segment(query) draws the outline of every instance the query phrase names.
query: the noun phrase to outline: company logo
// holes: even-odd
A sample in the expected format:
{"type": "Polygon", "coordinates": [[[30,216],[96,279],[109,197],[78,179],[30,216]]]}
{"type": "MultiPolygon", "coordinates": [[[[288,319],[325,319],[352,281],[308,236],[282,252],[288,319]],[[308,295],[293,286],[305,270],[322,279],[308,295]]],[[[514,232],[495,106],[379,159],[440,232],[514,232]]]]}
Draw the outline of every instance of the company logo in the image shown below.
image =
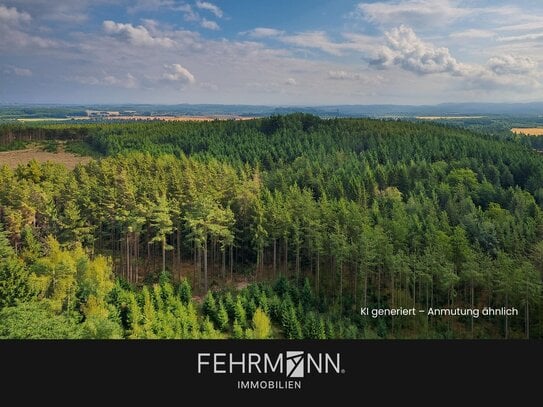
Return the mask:
{"type": "Polygon", "coordinates": [[[304,358],[304,351],[286,351],[286,373],[287,377],[294,378],[304,378],[304,366],[303,362],[304,358]]]}
{"type": "Polygon", "coordinates": [[[274,389],[278,390],[289,389],[300,389],[302,385],[301,379],[313,375],[346,373],[341,367],[341,355],[337,353],[314,353],[291,350],[276,354],[251,352],[243,353],[199,353],[197,360],[197,374],[232,375],[238,376],[237,389],[274,389]],[[245,376],[251,375],[248,381],[245,376]]]}

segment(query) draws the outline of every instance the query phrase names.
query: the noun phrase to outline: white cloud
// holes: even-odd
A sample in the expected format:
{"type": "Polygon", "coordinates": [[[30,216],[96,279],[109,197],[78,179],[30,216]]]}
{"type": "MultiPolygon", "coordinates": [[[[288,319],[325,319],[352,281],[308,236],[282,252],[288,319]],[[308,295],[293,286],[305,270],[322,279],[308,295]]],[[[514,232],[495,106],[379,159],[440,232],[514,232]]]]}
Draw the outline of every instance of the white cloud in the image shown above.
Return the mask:
{"type": "Polygon", "coordinates": [[[401,0],[399,1],[389,2],[361,3],[357,6],[357,11],[367,21],[380,25],[396,25],[400,23],[417,26],[440,25],[444,23],[450,24],[452,21],[470,14],[470,10],[458,7],[452,2],[448,0],[401,0]]]}
{"type": "Polygon", "coordinates": [[[281,42],[303,48],[310,48],[317,49],[332,55],[339,56],[343,55],[346,51],[351,51],[366,52],[372,50],[375,46],[375,38],[358,34],[344,33],[342,35],[346,41],[340,42],[335,42],[330,39],[324,31],[312,31],[278,37],[281,42]]]}
{"type": "Polygon", "coordinates": [[[15,75],[20,76],[27,77],[32,76],[33,72],[29,69],[25,68],[14,67],[13,70],[15,75]]]}
{"type": "Polygon", "coordinates": [[[462,75],[468,67],[458,62],[455,58],[451,56],[449,49],[442,47],[436,47],[419,39],[413,30],[409,27],[402,25],[386,33],[386,45],[381,48],[370,62],[371,65],[381,68],[395,66],[399,66],[404,69],[418,74],[449,73],[456,75],[462,75]]]}
{"type": "Polygon", "coordinates": [[[109,20],[103,21],[103,28],[106,33],[116,35],[121,38],[127,40],[134,45],[139,46],[152,46],[156,45],[168,48],[175,45],[175,41],[167,37],[153,37],[147,28],[141,25],[135,27],[131,24],[116,23],[116,22],[109,20]]]}
{"type": "Polygon", "coordinates": [[[328,73],[328,79],[339,80],[358,80],[362,78],[361,74],[347,71],[343,70],[330,70],[328,73]]]}
{"type": "Polygon", "coordinates": [[[22,23],[27,23],[31,21],[31,16],[26,12],[22,12],[18,11],[16,7],[7,7],[3,5],[0,5],[0,23],[12,25],[18,25],[22,23]]]}
{"type": "Polygon", "coordinates": [[[203,18],[200,23],[200,25],[204,28],[211,30],[219,30],[220,28],[218,24],[214,21],[208,20],[204,18],[203,18]]]}
{"type": "Polygon", "coordinates": [[[498,38],[498,41],[503,42],[521,42],[536,41],[543,40],[543,33],[539,32],[540,33],[534,33],[515,36],[510,36],[502,37],[498,38]]]}
{"type": "Polygon", "coordinates": [[[252,30],[240,33],[240,34],[247,35],[253,38],[259,38],[276,37],[280,36],[284,34],[284,31],[279,30],[272,28],[260,27],[256,27],[258,28],[252,29],[252,30]]]}
{"type": "Polygon", "coordinates": [[[499,75],[507,75],[511,74],[524,75],[532,73],[535,73],[538,65],[532,58],[513,55],[504,55],[500,56],[492,57],[487,63],[488,68],[493,72],[499,75]]]}
{"type": "Polygon", "coordinates": [[[198,0],[197,2],[196,0],[196,7],[200,9],[208,11],[215,15],[218,19],[223,17],[223,11],[216,5],[209,2],[202,1],[198,0]]]}
{"type": "Polygon", "coordinates": [[[466,30],[452,33],[450,36],[451,38],[460,39],[485,39],[492,38],[496,36],[495,32],[490,30],[476,29],[468,29],[466,30]]]}
{"type": "Polygon", "coordinates": [[[126,76],[120,78],[112,75],[105,76],[103,79],[103,84],[110,85],[129,89],[137,87],[137,82],[135,77],[129,73],[127,73],[126,76]]]}
{"type": "Polygon", "coordinates": [[[205,82],[200,82],[199,85],[201,88],[215,92],[219,90],[219,86],[213,83],[205,82]]]}
{"type": "Polygon", "coordinates": [[[314,31],[312,32],[306,32],[284,37],[280,40],[288,44],[306,48],[316,48],[333,55],[341,55],[343,48],[341,44],[332,42],[328,37],[324,31],[314,31]]]}
{"type": "Polygon", "coordinates": [[[171,8],[175,6],[175,1],[171,0],[137,0],[134,5],[128,7],[128,11],[132,13],[145,10],[157,10],[163,8],[171,8]]]}
{"type": "Polygon", "coordinates": [[[292,86],[296,86],[298,84],[296,80],[293,78],[288,78],[284,83],[286,84],[284,85],[292,86]]]}
{"type": "Polygon", "coordinates": [[[176,9],[179,11],[183,12],[183,16],[185,21],[199,21],[200,17],[198,13],[194,11],[191,5],[187,4],[179,5],[176,9]]]}
{"type": "Polygon", "coordinates": [[[532,58],[520,56],[504,54],[490,58],[485,66],[479,65],[462,63],[452,56],[448,48],[435,46],[420,39],[410,27],[401,26],[386,33],[386,45],[380,48],[369,64],[382,69],[398,67],[406,71],[420,75],[439,74],[446,74],[463,79],[463,86],[468,85],[473,88],[496,89],[502,87],[513,87],[519,89],[537,88],[541,86],[538,80],[537,64],[532,58]]]}
{"type": "Polygon", "coordinates": [[[543,29],[543,20],[542,22],[540,18],[538,18],[539,21],[524,22],[517,24],[508,25],[502,26],[497,27],[496,30],[501,31],[520,31],[539,30],[543,29]]]}
{"type": "Polygon", "coordinates": [[[26,77],[32,76],[33,72],[29,69],[10,65],[6,65],[2,71],[4,74],[11,75],[26,77]]]}
{"type": "Polygon", "coordinates": [[[105,74],[104,76],[100,77],[89,75],[90,76],[80,75],[73,76],[67,78],[67,80],[85,85],[89,85],[94,86],[98,85],[103,86],[111,86],[123,88],[128,89],[132,89],[138,87],[138,82],[136,78],[130,73],[126,73],[125,75],[117,75],[105,74]]]}
{"type": "Polygon", "coordinates": [[[195,78],[193,74],[186,68],[179,64],[174,64],[170,65],[165,65],[164,68],[168,69],[168,72],[164,73],[162,76],[163,79],[171,81],[178,81],[188,83],[195,83],[195,78]]]}

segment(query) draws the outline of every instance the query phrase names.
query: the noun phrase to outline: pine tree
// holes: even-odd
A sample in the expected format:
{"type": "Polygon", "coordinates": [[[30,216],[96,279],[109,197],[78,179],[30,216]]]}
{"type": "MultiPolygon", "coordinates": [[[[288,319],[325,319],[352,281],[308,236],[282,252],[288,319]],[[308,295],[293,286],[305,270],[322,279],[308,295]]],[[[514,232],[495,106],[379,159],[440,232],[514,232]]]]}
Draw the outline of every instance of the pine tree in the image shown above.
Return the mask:
{"type": "Polygon", "coordinates": [[[0,262],[2,259],[6,259],[15,255],[14,251],[9,242],[9,240],[7,236],[7,232],[4,231],[3,226],[0,222],[0,262]]]}
{"type": "Polygon", "coordinates": [[[180,283],[179,285],[178,292],[179,297],[184,304],[188,304],[192,299],[192,290],[190,284],[186,278],[183,278],[180,283]]]}
{"type": "Polygon", "coordinates": [[[161,244],[162,254],[162,273],[166,272],[166,251],[174,248],[167,244],[167,236],[173,232],[173,223],[170,217],[169,203],[164,195],[160,195],[157,199],[156,203],[152,210],[150,222],[155,231],[155,236],[152,238],[150,243],[154,242],[158,242],[161,244]]]}
{"type": "Polygon", "coordinates": [[[209,291],[206,296],[204,300],[202,308],[203,310],[204,315],[209,317],[212,321],[217,319],[217,315],[218,309],[217,305],[213,292],[209,291]]]}
{"type": "Polygon", "coordinates": [[[247,325],[247,320],[246,311],[241,300],[241,297],[238,295],[235,305],[234,316],[242,328],[245,328],[247,325]]]}
{"type": "Polygon", "coordinates": [[[23,264],[20,260],[13,258],[7,259],[0,259],[0,309],[6,307],[15,305],[19,302],[23,302],[28,301],[33,298],[34,294],[32,289],[28,286],[28,273],[23,264]]]}
{"type": "Polygon", "coordinates": [[[228,327],[229,325],[229,321],[228,314],[222,300],[220,300],[219,303],[218,309],[216,315],[216,322],[220,330],[225,331],[228,327]]]}
{"type": "Polygon", "coordinates": [[[233,338],[236,339],[243,339],[244,337],[244,333],[243,329],[241,325],[237,319],[235,319],[233,325],[233,338]]]}
{"type": "Polygon", "coordinates": [[[252,320],[253,326],[253,332],[252,339],[266,339],[270,338],[271,334],[271,322],[269,317],[258,307],[254,313],[252,320]]]}

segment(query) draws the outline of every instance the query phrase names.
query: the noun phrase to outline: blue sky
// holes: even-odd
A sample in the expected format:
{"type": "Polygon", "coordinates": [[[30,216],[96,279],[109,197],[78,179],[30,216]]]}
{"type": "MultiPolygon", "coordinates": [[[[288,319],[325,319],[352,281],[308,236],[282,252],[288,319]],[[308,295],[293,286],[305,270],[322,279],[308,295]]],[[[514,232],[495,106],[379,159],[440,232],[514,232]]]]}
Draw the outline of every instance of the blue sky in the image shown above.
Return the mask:
{"type": "Polygon", "coordinates": [[[289,105],[358,104],[417,104],[471,101],[490,102],[543,101],[543,0],[508,1],[500,0],[357,0],[218,0],[214,1],[190,0],[0,0],[0,103],[227,103],[289,105]]]}

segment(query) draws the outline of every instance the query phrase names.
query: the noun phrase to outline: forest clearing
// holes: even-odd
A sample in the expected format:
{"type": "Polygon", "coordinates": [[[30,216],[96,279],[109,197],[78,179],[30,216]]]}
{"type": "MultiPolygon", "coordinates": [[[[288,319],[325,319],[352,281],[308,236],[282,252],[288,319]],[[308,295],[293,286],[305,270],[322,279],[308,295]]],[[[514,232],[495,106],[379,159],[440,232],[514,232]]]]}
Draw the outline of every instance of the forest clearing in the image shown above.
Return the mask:
{"type": "Polygon", "coordinates": [[[56,153],[44,151],[35,146],[21,150],[0,152],[0,166],[5,165],[14,170],[18,165],[22,165],[26,164],[32,160],[35,160],[40,163],[51,162],[65,165],[69,169],[74,169],[79,164],[87,164],[92,159],[89,157],[82,157],[68,152],[62,151],[56,152],[56,153]]]}

